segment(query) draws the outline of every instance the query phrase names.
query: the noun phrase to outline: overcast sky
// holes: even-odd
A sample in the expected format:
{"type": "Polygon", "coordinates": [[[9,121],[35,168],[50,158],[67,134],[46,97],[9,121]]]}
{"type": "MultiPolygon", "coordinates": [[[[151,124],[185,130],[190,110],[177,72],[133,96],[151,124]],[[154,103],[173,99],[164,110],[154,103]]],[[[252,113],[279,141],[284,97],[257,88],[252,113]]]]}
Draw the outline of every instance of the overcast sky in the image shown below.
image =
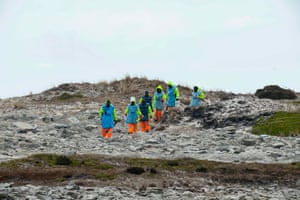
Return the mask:
{"type": "Polygon", "coordinates": [[[249,92],[253,93],[257,89],[269,84],[277,84],[285,88],[290,88],[300,92],[300,0],[295,0],[111,0],[0,0],[0,61],[1,73],[0,98],[26,95],[31,92],[37,93],[62,83],[73,82],[89,82],[110,81],[128,76],[145,76],[150,79],[171,80],[177,84],[181,84],[189,86],[198,85],[205,90],[221,90],[245,93],[249,92]]]}

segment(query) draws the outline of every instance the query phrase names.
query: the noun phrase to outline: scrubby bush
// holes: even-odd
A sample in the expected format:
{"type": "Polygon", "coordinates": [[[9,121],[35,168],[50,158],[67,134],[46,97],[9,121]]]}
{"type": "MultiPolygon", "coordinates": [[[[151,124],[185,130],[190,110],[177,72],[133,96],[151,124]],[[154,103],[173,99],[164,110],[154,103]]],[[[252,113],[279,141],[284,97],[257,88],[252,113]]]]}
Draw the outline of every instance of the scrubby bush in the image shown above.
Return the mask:
{"type": "Polygon", "coordinates": [[[63,156],[58,156],[57,155],[55,164],[58,165],[68,165],[72,164],[71,158],[70,160],[67,156],[65,156],[61,155],[63,156]]]}
{"type": "Polygon", "coordinates": [[[297,97],[296,93],[293,91],[289,89],[284,89],[276,85],[269,85],[271,86],[266,86],[262,89],[260,89],[256,90],[255,96],[256,96],[259,98],[278,99],[296,99],[297,97]]]}
{"type": "Polygon", "coordinates": [[[140,167],[131,167],[127,168],[126,172],[129,173],[139,175],[143,173],[145,173],[145,172],[144,168],[140,167]]]}

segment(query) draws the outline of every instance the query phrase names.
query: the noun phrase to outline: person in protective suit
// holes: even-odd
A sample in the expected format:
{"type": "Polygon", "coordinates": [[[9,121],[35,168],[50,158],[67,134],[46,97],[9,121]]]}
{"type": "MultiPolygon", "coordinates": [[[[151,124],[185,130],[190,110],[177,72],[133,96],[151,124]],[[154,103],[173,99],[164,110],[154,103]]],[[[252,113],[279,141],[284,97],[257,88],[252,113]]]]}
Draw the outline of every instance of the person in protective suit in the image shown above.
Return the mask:
{"type": "Polygon", "coordinates": [[[170,81],[168,82],[167,93],[167,111],[169,115],[169,122],[172,122],[174,119],[175,115],[175,111],[174,109],[176,105],[176,102],[179,101],[179,91],[177,86],[175,85],[170,81]]]}
{"type": "Polygon", "coordinates": [[[135,97],[131,97],[130,100],[130,105],[129,103],[125,111],[126,118],[126,122],[128,125],[128,134],[132,134],[137,133],[137,125],[139,117],[142,115],[140,110],[137,104],[136,103],[135,97]]]}
{"type": "Polygon", "coordinates": [[[114,107],[111,103],[110,100],[107,100],[101,107],[99,111],[99,116],[102,123],[101,122],[102,126],[101,135],[104,139],[105,138],[111,139],[112,137],[112,131],[114,127],[115,124],[117,123],[118,119],[115,108],[114,107]]]}
{"type": "Polygon", "coordinates": [[[194,86],[192,94],[192,98],[190,103],[190,107],[192,108],[196,108],[201,106],[202,102],[206,97],[204,93],[198,86],[194,86]]]}
{"type": "Polygon", "coordinates": [[[148,103],[151,109],[151,112],[153,112],[152,98],[153,97],[149,95],[149,91],[147,90],[146,89],[144,96],[141,97],[139,102],[141,102],[143,98],[146,102],[147,103],[148,103]]]}
{"type": "Polygon", "coordinates": [[[154,116],[154,120],[156,121],[160,121],[162,117],[164,108],[164,104],[166,100],[166,96],[161,85],[159,85],[156,87],[156,91],[153,96],[154,111],[155,109],[154,116]]]}
{"type": "Polygon", "coordinates": [[[139,108],[142,114],[142,116],[140,120],[141,133],[142,132],[149,132],[151,128],[150,125],[150,120],[152,117],[152,111],[150,106],[149,103],[146,102],[145,99],[141,99],[141,103],[139,104],[139,108]]]}
{"type": "Polygon", "coordinates": [[[172,110],[176,105],[176,101],[179,101],[179,91],[177,86],[175,85],[170,81],[168,82],[167,95],[167,110],[172,110]]]}

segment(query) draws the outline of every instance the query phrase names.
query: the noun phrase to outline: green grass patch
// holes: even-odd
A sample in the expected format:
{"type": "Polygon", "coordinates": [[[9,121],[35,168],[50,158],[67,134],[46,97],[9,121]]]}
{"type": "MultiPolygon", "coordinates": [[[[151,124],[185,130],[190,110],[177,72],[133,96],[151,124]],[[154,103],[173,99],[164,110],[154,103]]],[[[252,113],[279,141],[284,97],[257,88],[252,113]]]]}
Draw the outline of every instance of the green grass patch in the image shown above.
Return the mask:
{"type": "Polygon", "coordinates": [[[30,161],[36,165],[41,166],[46,166],[44,165],[51,166],[60,165],[73,167],[77,167],[80,165],[80,161],[74,157],[70,156],[61,155],[53,154],[36,154],[28,158],[28,161],[30,161]]]}
{"type": "Polygon", "coordinates": [[[296,135],[300,133],[300,113],[298,112],[279,112],[268,118],[263,118],[258,121],[253,127],[252,132],[254,134],[260,135],[263,134],[275,136],[285,136],[296,135]]]}
{"type": "Polygon", "coordinates": [[[113,180],[117,177],[116,175],[111,173],[112,174],[106,173],[98,173],[94,174],[94,177],[99,180],[104,181],[108,181],[113,180]]]}
{"type": "Polygon", "coordinates": [[[173,160],[157,159],[136,158],[127,158],[125,162],[129,164],[132,167],[142,167],[146,169],[151,169],[159,168],[172,171],[175,170],[193,171],[197,171],[197,169],[205,169],[205,171],[213,171],[220,163],[212,161],[202,160],[198,160],[190,158],[185,158],[173,160]]]}
{"type": "Polygon", "coordinates": [[[290,103],[298,106],[300,106],[300,101],[293,101],[290,103]]]}
{"type": "Polygon", "coordinates": [[[300,162],[294,162],[290,164],[293,168],[300,169],[300,162]]]}
{"type": "Polygon", "coordinates": [[[102,162],[95,158],[91,157],[86,157],[81,163],[82,166],[88,167],[100,170],[106,170],[113,169],[113,165],[105,163],[102,162]]]}
{"type": "Polygon", "coordinates": [[[4,168],[8,168],[13,169],[18,168],[20,165],[20,160],[18,159],[19,160],[14,160],[3,162],[0,163],[0,167],[4,168]]]}

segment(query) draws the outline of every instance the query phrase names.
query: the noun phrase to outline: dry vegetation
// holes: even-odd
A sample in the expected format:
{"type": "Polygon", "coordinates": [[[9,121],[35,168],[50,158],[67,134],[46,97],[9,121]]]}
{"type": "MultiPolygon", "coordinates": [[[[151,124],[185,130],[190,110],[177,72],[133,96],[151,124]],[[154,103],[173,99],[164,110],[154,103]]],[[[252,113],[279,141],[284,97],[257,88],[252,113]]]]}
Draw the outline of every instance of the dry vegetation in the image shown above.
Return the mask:
{"type": "Polygon", "coordinates": [[[117,157],[112,157],[100,155],[93,155],[69,156],[50,154],[38,154],[27,158],[5,162],[0,164],[0,182],[13,182],[17,185],[29,184],[56,185],[63,185],[72,180],[81,185],[91,186],[100,185],[104,185],[142,187],[152,187],[156,186],[163,187],[167,187],[172,186],[175,182],[191,188],[199,187],[197,180],[203,179],[210,180],[223,184],[229,183],[232,184],[270,184],[274,183],[291,187],[297,187],[297,182],[300,176],[300,163],[282,164],[244,164],[223,163],[204,160],[196,160],[187,158],[172,160],[117,157]]]}

